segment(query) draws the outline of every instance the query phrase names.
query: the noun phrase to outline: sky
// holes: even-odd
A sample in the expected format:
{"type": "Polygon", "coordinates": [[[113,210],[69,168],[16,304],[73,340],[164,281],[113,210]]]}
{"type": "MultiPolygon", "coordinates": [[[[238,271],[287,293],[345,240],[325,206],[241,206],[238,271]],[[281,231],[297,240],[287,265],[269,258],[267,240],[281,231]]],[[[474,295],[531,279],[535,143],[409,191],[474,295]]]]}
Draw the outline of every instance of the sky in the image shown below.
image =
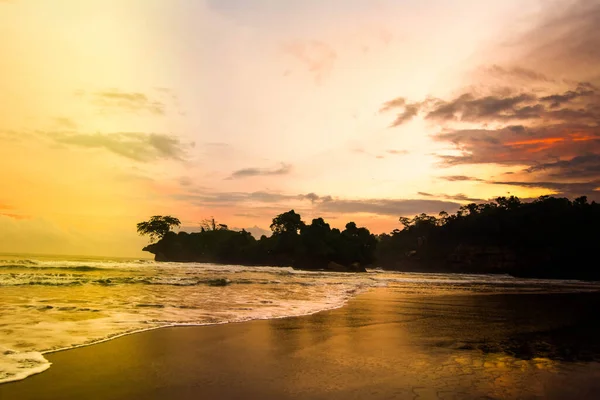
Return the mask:
{"type": "Polygon", "coordinates": [[[0,0],[0,252],[148,257],[140,250],[148,240],[137,235],[135,225],[153,215],[176,215],[186,230],[198,230],[200,220],[212,217],[229,227],[249,229],[256,237],[268,232],[272,217],[294,208],[307,222],[319,216],[340,229],[350,220],[380,234],[400,227],[398,217],[455,210],[466,204],[514,194],[528,200],[545,194],[600,200],[600,27],[600,0],[507,0],[503,1],[447,0],[0,0]]]}

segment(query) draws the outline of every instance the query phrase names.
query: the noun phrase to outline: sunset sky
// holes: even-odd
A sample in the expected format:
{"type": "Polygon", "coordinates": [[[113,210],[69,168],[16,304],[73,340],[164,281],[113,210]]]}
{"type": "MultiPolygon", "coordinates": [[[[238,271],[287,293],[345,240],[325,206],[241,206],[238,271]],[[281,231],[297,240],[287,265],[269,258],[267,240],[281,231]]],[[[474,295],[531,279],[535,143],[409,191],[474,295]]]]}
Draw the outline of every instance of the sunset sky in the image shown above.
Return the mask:
{"type": "Polygon", "coordinates": [[[398,218],[424,212],[455,211],[460,205],[510,194],[529,199],[548,194],[600,200],[600,0],[533,0],[301,0],[0,0],[0,252],[20,252],[149,257],[140,250],[148,240],[137,235],[134,224],[156,214],[178,216],[187,230],[198,229],[198,222],[213,215],[217,221],[261,235],[275,215],[293,208],[307,221],[320,215],[337,228],[352,220],[378,234],[399,228],[398,218]]]}

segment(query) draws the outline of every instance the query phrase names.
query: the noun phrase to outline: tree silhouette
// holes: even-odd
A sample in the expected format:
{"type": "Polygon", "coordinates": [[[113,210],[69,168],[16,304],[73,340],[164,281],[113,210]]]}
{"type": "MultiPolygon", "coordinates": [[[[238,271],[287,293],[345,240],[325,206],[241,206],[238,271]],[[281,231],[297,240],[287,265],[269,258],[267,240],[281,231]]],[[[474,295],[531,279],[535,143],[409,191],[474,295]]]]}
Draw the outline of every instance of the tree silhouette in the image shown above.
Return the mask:
{"type": "Polygon", "coordinates": [[[274,218],[270,227],[274,234],[274,235],[289,234],[297,235],[300,231],[305,225],[303,221],[301,220],[301,216],[293,210],[288,211],[279,215],[274,218]]]}
{"type": "Polygon", "coordinates": [[[600,279],[600,270],[593,261],[597,258],[597,250],[600,239],[600,205],[582,196],[574,200],[544,196],[526,203],[511,195],[480,204],[472,203],[462,206],[454,215],[441,211],[437,217],[424,214],[399,219],[403,229],[394,229],[391,233],[374,236],[365,228],[349,221],[343,231],[331,227],[321,218],[314,218],[309,226],[303,222],[300,215],[293,210],[277,215],[270,226],[274,235],[257,240],[248,232],[231,230],[211,219],[206,221],[206,229],[201,232],[175,234],[169,230],[180,223],[176,218],[157,216],[138,224],[138,233],[160,241],[144,248],[164,260],[206,262],[253,265],[291,266],[307,269],[328,269],[342,271],[364,271],[364,267],[370,265],[396,270],[428,272],[498,273],[529,277],[587,279],[600,279]]]}
{"type": "Polygon", "coordinates": [[[171,229],[173,227],[179,227],[181,223],[179,219],[169,216],[153,216],[147,221],[141,222],[137,224],[137,231],[141,236],[145,235],[149,236],[151,243],[158,239],[159,240],[164,238],[171,229]]]}

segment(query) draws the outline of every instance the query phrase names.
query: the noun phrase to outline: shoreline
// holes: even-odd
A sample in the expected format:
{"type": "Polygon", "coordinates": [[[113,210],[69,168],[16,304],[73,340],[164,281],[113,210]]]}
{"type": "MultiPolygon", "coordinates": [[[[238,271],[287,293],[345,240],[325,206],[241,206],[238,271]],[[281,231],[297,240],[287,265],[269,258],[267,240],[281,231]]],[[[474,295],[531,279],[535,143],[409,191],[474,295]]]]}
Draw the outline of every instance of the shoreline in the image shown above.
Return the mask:
{"type": "Polygon", "coordinates": [[[173,323],[120,333],[91,342],[56,349],[41,351],[31,351],[37,353],[49,363],[44,365],[44,369],[34,371],[28,374],[23,377],[11,378],[0,382],[0,386],[22,381],[26,380],[31,377],[45,372],[49,370],[53,363],[48,360],[45,355],[53,354],[88,347],[105,343],[124,337],[167,328],[190,327],[201,327],[248,323],[255,321],[303,317],[338,309],[344,307],[353,299],[375,288],[369,287],[360,289],[342,300],[341,304],[330,307],[323,308],[313,312],[303,313],[295,315],[288,315],[276,317],[260,318],[251,318],[244,320],[215,322],[199,323],[173,323]]]}
{"type": "MultiPolygon", "coordinates": [[[[242,398],[244,394],[265,399],[312,398],[318,399],[367,398],[386,398],[396,393],[398,398],[413,398],[412,393],[430,393],[444,389],[454,393],[464,392],[474,396],[522,397],[526,394],[546,395],[552,398],[592,398],[572,391],[587,388],[595,395],[600,394],[600,362],[562,362],[554,357],[535,356],[529,359],[514,357],[488,348],[531,331],[526,322],[537,317],[535,328],[544,331],[572,321],[571,315],[561,305],[600,304],[600,293],[461,295],[403,295],[387,288],[375,288],[351,298],[344,306],[303,316],[195,326],[187,325],[157,327],[149,330],[134,332],[84,346],[46,353],[53,368],[25,379],[0,385],[0,397],[25,399],[98,398],[198,398],[201,394],[208,398],[242,398]],[[511,323],[497,326],[500,315],[514,315],[524,326],[511,323]],[[524,304],[521,310],[514,310],[513,304],[524,304]],[[500,376],[510,384],[496,383],[500,376]],[[541,316],[538,309],[548,303],[541,316]],[[567,380],[575,385],[560,386],[567,380]],[[541,386],[531,383],[546,382],[541,386]]],[[[586,308],[581,315],[592,312],[586,308]]]]}

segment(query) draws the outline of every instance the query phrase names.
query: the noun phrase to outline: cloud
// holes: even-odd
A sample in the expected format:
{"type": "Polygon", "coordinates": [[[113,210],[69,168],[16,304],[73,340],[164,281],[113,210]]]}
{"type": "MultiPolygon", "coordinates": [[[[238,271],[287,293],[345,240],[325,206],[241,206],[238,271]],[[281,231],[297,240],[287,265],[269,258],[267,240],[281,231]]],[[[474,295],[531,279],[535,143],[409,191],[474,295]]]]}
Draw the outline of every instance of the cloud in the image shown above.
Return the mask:
{"type": "Polygon", "coordinates": [[[186,150],[190,145],[183,144],[177,137],[161,134],[151,133],[129,132],[105,133],[87,134],[64,132],[50,132],[43,135],[57,143],[67,145],[88,148],[98,148],[107,150],[113,153],[136,161],[145,162],[161,159],[183,160],[186,154],[186,150]]]}
{"type": "Polygon", "coordinates": [[[12,211],[16,210],[11,206],[7,204],[0,203],[0,216],[2,216],[10,218],[19,220],[22,219],[27,219],[31,218],[31,217],[27,215],[19,214],[12,211]]]}
{"type": "MultiPolygon", "coordinates": [[[[265,212],[277,213],[293,208],[300,212],[306,210],[316,213],[331,215],[364,213],[377,215],[398,217],[404,215],[412,215],[424,212],[436,213],[443,209],[451,211],[459,208],[461,204],[454,201],[411,199],[359,199],[335,198],[329,195],[319,195],[315,193],[301,194],[287,194],[276,192],[259,191],[253,192],[213,192],[207,191],[203,193],[186,193],[174,195],[176,200],[203,207],[244,207],[245,212],[236,216],[253,218],[259,216],[264,218],[265,212]],[[302,202],[310,201],[311,208],[307,208],[302,202]],[[267,209],[262,205],[268,205],[267,209]]],[[[269,214],[272,218],[275,214],[269,214]]]]}
{"type": "Polygon", "coordinates": [[[396,127],[401,125],[407,122],[417,115],[422,107],[422,103],[407,103],[403,97],[399,97],[383,104],[380,110],[381,113],[391,111],[399,108],[403,110],[398,113],[396,118],[394,122],[389,127],[396,127]]]}
{"type": "Polygon", "coordinates": [[[600,37],[597,32],[600,25],[600,2],[596,0],[571,0],[565,8],[565,2],[556,2],[554,7],[550,7],[545,19],[537,26],[518,40],[518,44],[526,48],[517,55],[535,69],[548,71],[557,75],[570,76],[577,75],[589,78],[599,74],[597,67],[600,63],[600,37]]]}
{"type": "Polygon", "coordinates": [[[124,92],[114,89],[93,93],[92,96],[92,103],[100,107],[104,110],[121,110],[136,113],[145,111],[155,115],[165,115],[165,105],[161,102],[155,100],[151,100],[147,95],[137,92],[124,92]]]}
{"type": "MultiPolygon", "coordinates": [[[[600,24],[600,1],[574,0],[567,4],[558,2],[546,6],[543,20],[529,32],[504,46],[508,47],[514,60],[479,68],[483,75],[476,75],[477,82],[444,99],[429,96],[419,101],[411,102],[404,97],[397,97],[382,104],[381,112],[400,110],[391,126],[401,125],[418,116],[440,129],[431,137],[438,142],[448,144],[450,149],[436,153],[441,167],[461,165],[490,164],[523,168],[513,172],[511,181],[484,181],[489,184],[507,185],[548,190],[562,195],[589,194],[598,195],[596,189],[600,180],[600,76],[600,36],[597,28],[600,24]],[[503,81],[499,86],[498,77],[503,81]],[[407,105],[415,106],[407,110],[407,105]]],[[[482,181],[481,179],[464,176],[441,176],[448,181],[482,181]]],[[[443,197],[450,200],[470,200],[467,196],[460,194],[443,197]]]]}
{"type": "Polygon", "coordinates": [[[305,195],[300,195],[304,198],[310,200],[313,204],[320,199],[320,198],[321,197],[316,194],[311,192],[305,195]]]}
{"type": "Polygon", "coordinates": [[[443,195],[439,196],[439,197],[450,200],[462,201],[477,202],[482,202],[486,200],[479,198],[468,197],[470,196],[460,193],[459,194],[451,195],[443,195]]]}
{"type": "Polygon", "coordinates": [[[524,93],[506,97],[492,95],[479,97],[470,93],[465,93],[454,99],[449,101],[439,100],[435,100],[431,109],[427,111],[425,118],[433,120],[444,120],[473,122],[474,121],[507,120],[538,118],[543,109],[538,105],[531,105],[535,99],[534,95],[524,93]]]}
{"type": "Polygon", "coordinates": [[[353,148],[351,151],[354,153],[363,155],[371,157],[378,159],[382,159],[386,158],[386,155],[399,156],[405,155],[409,154],[409,152],[404,150],[394,150],[396,149],[385,150],[384,154],[377,154],[377,152],[370,152],[363,148],[353,148]]]}
{"type": "Polygon", "coordinates": [[[6,213],[0,212],[0,216],[4,216],[5,217],[14,219],[19,220],[24,220],[32,218],[30,217],[32,216],[18,214],[12,213],[6,213]]]}
{"type": "Polygon", "coordinates": [[[335,213],[346,213],[350,214],[357,213],[364,213],[396,217],[424,213],[437,213],[441,210],[445,210],[452,211],[460,207],[460,203],[446,201],[434,200],[410,199],[369,199],[361,200],[339,199],[334,199],[321,203],[318,208],[321,211],[335,213]]]}
{"type": "Polygon", "coordinates": [[[595,178],[600,176],[600,154],[586,154],[569,159],[546,163],[536,164],[524,170],[528,173],[541,173],[547,177],[568,179],[595,178]]]}
{"type": "Polygon", "coordinates": [[[337,57],[337,54],[331,46],[323,42],[315,40],[309,41],[297,41],[286,44],[282,47],[283,52],[290,55],[301,62],[313,76],[316,83],[320,84],[328,77],[332,70],[337,57]]]}
{"type": "MultiPolygon", "coordinates": [[[[584,82],[577,84],[576,88],[560,93],[553,93],[540,97],[532,92],[523,91],[519,93],[482,95],[468,92],[449,100],[430,98],[421,102],[410,104],[396,119],[391,125],[393,127],[401,125],[414,117],[421,111],[425,119],[439,123],[450,122],[462,122],[479,123],[542,120],[566,121],[576,119],[583,122],[592,122],[597,120],[600,115],[598,108],[598,92],[595,86],[589,83],[584,82]],[[570,107],[559,108],[566,105],[570,107]]],[[[522,129],[524,125],[510,125],[515,129],[522,129]]]]}
{"type": "Polygon", "coordinates": [[[214,192],[206,191],[202,193],[187,193],[175,195],[175,199],[187,201],[200,206],[206,205],[235,206],[245,203],[264,203],[275,204],[280,202],[301,199],[296,195],[287,195],[279,193],[262,191],[250,192],[214,192]]]}
{"type": "MultiPolygon", "coordinates": [[[[452,99],[446,100],[435,98],[429,98],[424,101],[401,105],[403,109],[396,117],[390,126],[395,127],[402,125],[421,113],[425,119],[438,123],[466,122],[471,123],[509,122],[514,121],[520,122],[553,120],[558,121],[570,121],[575,119],[579,121],[588,123],[597,121],[600,114],[598,107],[599,94],[595,86],[586,82],[577,84],[575,88],[559,93],[552,93],[539,97],[533,92],[522,91],[518,93],[500,94],[480,94],[468,92],[463,93],[452,99]]],[[[400,107],[399,99],[395,99],[383,104],[381,110],[385,111],[400,107]]],[[[510,125],[515,129],[523,129],[524,125],[510,125]]]]}
{"type": "Polygon", "coordinates": [[[427,197],[433,197],[445,199],[449,200],[464,201],[477,202],[484,201],[483,199],[470,197],[466,195],[461,193],[453,195],[443,194],[433,194],[425,192],[418,192],[419,195],[427,197]]]}
{"type": "Polygon", "coordinates": [[[530,182],[518,181],[490,181],[490,183],[497,185],[505,185],[535,188],[539,188],[548,189],[564,195],[578,196],[600,191],[600,180],[594,180],[596,181],[584,182],[554,182],[550,181],[542,182],[534,181],[530,182]]]}
{"type": "Polygon", "coordinates": [[[394,155],[405,155],[409,154],[409,152],[405,150],[396,150],[390,149],[392,150],[387,150],[386,153],[394,155]]]}
{"type": "Polygon", "coordinates": [[[402,108],[404,107],[406,103],[406,99],[403,97],[400,97],[393,99],[384,103],[380,109],[380,112],[385,112],[398,108],[402,108]]]}
{"type": "Polygon", "coordinates": [[[505,78],[513,79],[515,78],[532,82],[553,82],[555,81],[544,74],[534,70],[521,67],[518,66],[504,67],[497,65],[493,65],[490,67],[486,67],[482,68],[482,69],[486,75],[497,76],[505,78]]]}
{"type": "Polygon", "coordinates": [[[245,218],[262,218],[263,216],[263,215],[256,213],[235,213],[234,216],[245,218]]]}
{"type": "Polygon", "coordinates": [[[191,178],[186,176],[183,176],[179,178],[178,181],[181,186],[191,186],[193,182],[191,178]]]}
{"type": "Polygon", "coordinates": [[[462,175],[454,175],[450,176],[443,176],[439,178],[441,179],[454,182],[455,181],[483,181],[483,179],[476,178],[462,175]]]}
{"type": "Polygon", "coordinates": [[[570,90],[562,94],[556,94],[547,96],[540,98],[540,101],[550,103],[550,108],[557,108],[564,104],[569,102],[580,97],[589,96],[593,96],[596,90],[594,86],[588,83],[582,83],[574,90],[570,90]]]}
{"type": "Polygon", "coordinates": [[[281,163],[280,167],[272,169],[258,168],[246,168],[235,171],[231,175],[228,179],[238,179],[259,176],[265,176],[286,175],[291,173],[292,167],[290,164],[281,163]]]}

